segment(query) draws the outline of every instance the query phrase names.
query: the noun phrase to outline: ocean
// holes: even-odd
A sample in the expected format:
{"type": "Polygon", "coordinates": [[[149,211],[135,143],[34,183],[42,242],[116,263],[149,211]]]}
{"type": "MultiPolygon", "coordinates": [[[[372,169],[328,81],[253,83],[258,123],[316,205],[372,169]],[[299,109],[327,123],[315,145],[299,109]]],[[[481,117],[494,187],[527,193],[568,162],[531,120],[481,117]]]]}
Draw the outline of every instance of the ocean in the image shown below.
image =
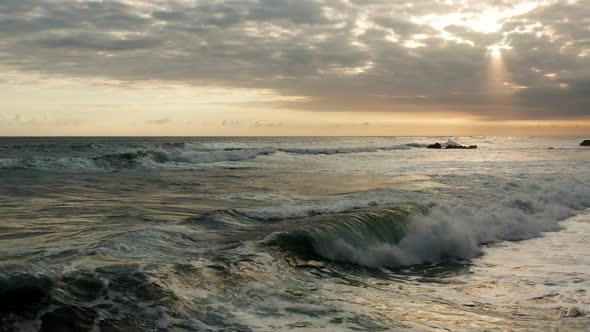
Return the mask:
{"type": "Polygon", "coordinates": [[[390,137],[206,138],[184,137],[148,138],[71,138],[0,138],[0,331],[438,331],[584,331],[590,326],[590,158],[590,148],[580,147],[581,137],[390,137]],[[466,145],[479,145],[477,150],[426,149],[426,145],[450,140],[466,145]]]}

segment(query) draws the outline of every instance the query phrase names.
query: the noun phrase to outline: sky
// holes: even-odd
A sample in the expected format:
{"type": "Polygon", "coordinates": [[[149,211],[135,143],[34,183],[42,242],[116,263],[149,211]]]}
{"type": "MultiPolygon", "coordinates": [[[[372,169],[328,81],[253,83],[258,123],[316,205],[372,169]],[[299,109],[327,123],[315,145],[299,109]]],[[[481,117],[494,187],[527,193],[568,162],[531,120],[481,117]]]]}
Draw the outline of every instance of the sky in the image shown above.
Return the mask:
{"type": "Polygon", "coordinates": [[[86,1],[76,0],[0,0],[0,136],[143,136],[383,135],[400,136],[423,135],[590,135],[590,0],[545,0],[541,1],[481,0],[137,0],[86,1]]]}

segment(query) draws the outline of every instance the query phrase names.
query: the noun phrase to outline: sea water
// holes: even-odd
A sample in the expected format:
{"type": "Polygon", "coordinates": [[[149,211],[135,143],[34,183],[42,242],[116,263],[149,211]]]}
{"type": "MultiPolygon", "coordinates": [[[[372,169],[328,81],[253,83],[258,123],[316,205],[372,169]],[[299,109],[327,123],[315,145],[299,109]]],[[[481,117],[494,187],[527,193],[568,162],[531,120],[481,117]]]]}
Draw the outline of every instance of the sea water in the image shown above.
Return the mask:
{"type": "Polygon", "coordinates": [[[590,148],[579,147],[582,138],[439,137],[237,138],[0,138],[0,331],[163,331],[279,331],[514,330],[530,331],[583,330],[590,326],[590,220],[585,209],[590,208],[590,148]],[[428,144],[450,140],[466,145],[479,145],[477,150],[426,149],[428,144]]]}

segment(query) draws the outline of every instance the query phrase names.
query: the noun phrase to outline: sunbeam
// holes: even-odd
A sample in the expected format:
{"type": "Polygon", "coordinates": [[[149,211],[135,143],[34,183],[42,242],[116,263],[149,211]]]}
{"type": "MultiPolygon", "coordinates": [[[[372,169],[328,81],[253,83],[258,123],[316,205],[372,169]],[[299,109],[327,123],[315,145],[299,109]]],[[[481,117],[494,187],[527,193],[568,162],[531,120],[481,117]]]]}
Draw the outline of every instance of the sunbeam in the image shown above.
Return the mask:
{"type": "Polygon", "coordinates": [[[508,93],[506,86],[506,77],[507,75],[502,53],[502,46],[498,45],[493,45],[488,47],[487,56],[488,71],[487,80],[487,88],[489,95],[496,98],[507,95],[508,93]]]}

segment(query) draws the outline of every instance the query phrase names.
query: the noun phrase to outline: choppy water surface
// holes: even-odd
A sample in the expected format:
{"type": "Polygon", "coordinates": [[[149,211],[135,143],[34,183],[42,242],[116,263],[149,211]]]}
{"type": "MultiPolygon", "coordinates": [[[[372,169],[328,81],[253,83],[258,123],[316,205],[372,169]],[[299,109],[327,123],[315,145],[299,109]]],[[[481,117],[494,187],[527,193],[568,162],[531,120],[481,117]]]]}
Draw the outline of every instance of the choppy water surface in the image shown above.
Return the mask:
{"type": "Polygon", "coordinates": [[[577,146],[582,138],[530,138],[450,137],[463,145],[478,144],[478,150],[432,150],[424,147],[434,141],[445,142],[450,138],[400,137],[396,138],[0,138],[0,331],[148,331],[152,330],[203,331],[349,330],[354,331],[425,330],[481,330],[550,331],[585,330],[590,323],[590,213],[590,149],[577,146]]]}

